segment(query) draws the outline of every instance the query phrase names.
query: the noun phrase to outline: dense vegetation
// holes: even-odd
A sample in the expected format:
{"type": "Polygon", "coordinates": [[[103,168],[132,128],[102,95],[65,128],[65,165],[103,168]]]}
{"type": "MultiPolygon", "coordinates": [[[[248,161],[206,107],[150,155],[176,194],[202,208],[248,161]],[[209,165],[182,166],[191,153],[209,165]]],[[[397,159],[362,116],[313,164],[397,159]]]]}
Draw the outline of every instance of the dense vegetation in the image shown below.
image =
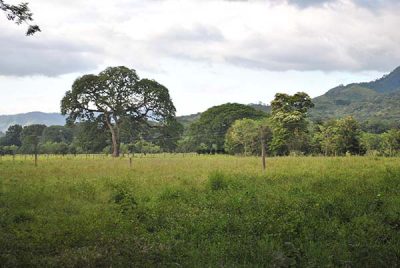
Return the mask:
{"type": "Polygon", "coordinates": [[[248,157],[179,155],[135,157],[131,169],[127,158],[120,158],[73,156],[42,158],[39,166],[35,168],[31,159],[24,156],[3,157],[0,164],[0,263],[6,267],[117,267],[182,266],[186,267],[245,266],[289,267],[396,267],[400,261],[400,163],[398,158],[354,157],[337,158],[295,157],[269,158],[267,172],[262,174],[259,158],[248,157]]]}
{"type": "MultiPolygon", "coordinates": [[[[173,121],[161,128],[154,128],[146,124],[135,124],[128,120],[121,120],[119,138],[121,143],[120,150],[121,154],[134,153],[186,152],[209,153],[223,153],[249,155],[259,155],[261,151],[261,145],[266,146],[268,155],[344,155],[348,154],[357,155],[368,155],[395,156],[400,152],[400,130],[395,128],[379,133],[365,131],[362,126],[354,118],[349,117],[321,122],[312,122],[307,118],[308,112],[312,107],[312,103],[307,94],[299,93],[292,96],[284,94],[277,94],[271,106],[271,114],[266,114],[251,107],[239,104],[227,104],[211,108],[200,116],[199,120],[185,128],[178,121],[173,121]]],[[[4,136],[0,138],[0,154],[34,153],[53,154],[112,153],[111,140],[108,129],[101,120],[94,120],[63,126],[47,126],[37,124],[23,127],[19,125],[10,126],[4,136]]]]}
{"type": "Polygon", "coordinates": [[[371,82],[365,83],[355,83],[344,86],[342,85],[330,90],[325,94],[314,99],[315,107],[310,113],[312,120],[325,120],[331,118],[338,118],[350,115],[359,121],[370,126],[371,131],[378,131],[383,128],[388,129],[399,125],[400,113],[400,66],[397,69],[381,78],[371,82]]]}
{"type": "MultiPolygon", "coordinates": [[[[11,125],[5,135],[0,136],[0,154],[33,153],[32,148],[36,148],[40,153],[56,154],[77,153],[111,153],[112,148],[119,144],[121,153],[174,152],[221,153],[242,154],[260,154],[261,138],[260,128],[267,129],[273,133],[263,141],[270,155],[306,154],[321,155],[369,154],[391,156],[396,155],[400,149],[399,121],[400,117],[400,68],[376,81],[336,87],[320,97],[308,100],[310,105],[306,110],[296,110],[296,103],[291,102],[289,110],[278,111],[275,103],[280,99],[286,101],[290,99],[290,95],[278,94],[269,107],[261,103],[248,105],[229,103],[213,107],[202,113],[173,119],[175,110],[168,94],[168,90],[156,82],[145,79],[139,80],[135,72],[124,67],[108,68],[98,76],[89,75],[78,79],[75,83],[76,101],[83,97],[78,94],[86,94],[92,92],[85,86],[99,79],[103,81],[93,87],[102,89],[97,99],[82,98],[88,103],[75,102],[71,99],[63,105],[67,113],[75,119],[88,116],[89,120],[65,126],[51,127],[48,133],[38,133],[37,146],[25,144],[35,140],[29,139],[23,142],[21,126],[11,125]],[[158,116],[153,112],[143,117],[140,108],[150,103],[131,103],[124,101],[121,97],[124,90],[138,96],[155,93],[160,94],[152,104],[160,112],[158,116]],[[104,98],[117,98],[122,107],[108,107],[107,114],[114,109],[116,118],[108,122],[114,124],[111,129],[102,111],[104,98]],[[105,81],[116,81],[120,71],[133,77],[130,83],[120,88],[120,93],[116,94],[116,88],[108,87],[112,84],[100,85],[105,81]],[[58,138],[54,130],[64,133],[70,133],[68,137],[58,138]],[[154,129],[160,119],[164,123],[164,128],[154,129]],[[91,109],[97,101],[100,105],[96,111],[91,109]],[[256,120],[250,121],[239,122],[243,119],[256,120]],[[15,132],[15,128],[19,128],[20,132],[15,132]],[[79,105],[74,109],[72,104],[79,105]],[[84,110],[86,106],[91,108],[84,110]]],[[[149,111],[155,108],[148,107],[149,111]]]]}

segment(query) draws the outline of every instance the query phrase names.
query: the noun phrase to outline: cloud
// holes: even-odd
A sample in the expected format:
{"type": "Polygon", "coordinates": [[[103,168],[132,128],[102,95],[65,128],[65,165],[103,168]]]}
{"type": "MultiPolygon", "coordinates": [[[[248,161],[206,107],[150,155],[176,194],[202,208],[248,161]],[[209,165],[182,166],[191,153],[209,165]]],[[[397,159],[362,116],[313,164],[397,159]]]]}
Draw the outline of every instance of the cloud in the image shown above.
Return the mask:
{"type": "MultiPolygon", "coordinates": [[[[226,0],[224,1],[231,2],[265,2],[275,4],[288,4],[293,5],[304,8],[311,7],[317,7],[325,4],[343,2],[343,0],[226,0]]],[[[347,2],[351,2],[361,7],[375,8],[398,3],[398,0],[347,0],[347,2]]]]}
{"type": "Polygon", "coordinates": [[[137,69],[152,72],[163,72],[160,62],[171,59],[187,62],[205,62],[209,64],[224,64],[243,68],[276,71],[297,70],[348,71],[371,70],[387,71],[400,64],[400,34],[397,28],[400,23],[398,15],[400,9],[397,1],[347,0],[252,0],[244,1],[210,0],[152,0],[80,1],[72,0],[67,4],[60,0],[36,0],[31,6],[37,23],[41,26],[43,32],[32,38],[23,36],[23,30],[10,23],[4,23],[1,27],[0,45],[2,49],[2,59],[0,63],[0,74],[17,76],[36,75],[55,76],[68,73],[92,71],[110,65],[126,65],[137,69]]]}
{"type": "Polygon", "coordinates": [[[0,75],[17,76],[43,75],[50,76],[56,76],[68,73],[84,71],[93,69],[98,63],[98,61],[93,53],[97,50],[85,44],[72,42],[70,40],[52,39],[39,40],[39,38],[20,38],[16,32],[12,34],[3,34],[0,38],[1,55],[0,68],[0,75]]]}
{"type": "MultiPolygon", "coordinates": [[[[329,5],[303,9],[288,4],[270,5],[265,1],[239,2],[223,5],[215,1],[208,2],[206,14],[199,11],[198,17],[207,17],[209,25],[204,25],[183,30],[167,29],[165,33],[147,40],[154,53],[158,53],[163,57],[180,58],[193,61],[202,61],[210,63],[224,63],[249,68],[272,71],[283,71],[292,70],[307,71],[311,70],[334,71],[360,71],[365,70],[388,71],[400,64],[400,50],[397,45],[400,40],[400,35],[396,29],[400,22],[396,14],[398,9],[389,8],[374,12],[368,9],[361,8],[352,1],[330,1],[329,5]],[[224,10],[225,22],[219,17],[210,16],[210,10],[219,8],[224,10]],[[207,34],[205,29],[213,29],[215,35],[207,34]]],[[[308,1],[308,4],[321,4],[329,1],[308,1]]],[[[194,15],[193,20],[198,19],[194,15]]]]}

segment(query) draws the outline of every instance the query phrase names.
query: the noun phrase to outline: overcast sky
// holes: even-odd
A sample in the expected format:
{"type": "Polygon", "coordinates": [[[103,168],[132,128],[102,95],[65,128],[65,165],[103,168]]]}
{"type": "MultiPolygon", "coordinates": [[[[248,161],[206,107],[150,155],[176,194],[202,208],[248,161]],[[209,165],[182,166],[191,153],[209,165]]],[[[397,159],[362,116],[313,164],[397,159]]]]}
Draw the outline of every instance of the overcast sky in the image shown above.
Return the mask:
{"type": "MultiPolygon", "coordinates": [[[[60,100],[76,78],[85,73],[97,73],[106,67],[123,65],[135,69],[140,77],[154,79],[163,84],[169,89],[179,115],[201,112],[211,106],[228,102],[252,103],[259,102],[269,103],[277,92],[293,93],[299,91],[305,91],[313,97],[321,95],[338,84],[374,80],[400,65],[400,1],[396,0],[183,0],[67,0],[30,0],[29,5],[34,14],[35,22],[43,31],[31,37],[24,36],[27,27],[14,25],[0,12],[0,114],[10,114],[32,111],[59,112],[60,100]]],[[[20,1],[4,0],[8,3],[19,3],[20,1]]]]}

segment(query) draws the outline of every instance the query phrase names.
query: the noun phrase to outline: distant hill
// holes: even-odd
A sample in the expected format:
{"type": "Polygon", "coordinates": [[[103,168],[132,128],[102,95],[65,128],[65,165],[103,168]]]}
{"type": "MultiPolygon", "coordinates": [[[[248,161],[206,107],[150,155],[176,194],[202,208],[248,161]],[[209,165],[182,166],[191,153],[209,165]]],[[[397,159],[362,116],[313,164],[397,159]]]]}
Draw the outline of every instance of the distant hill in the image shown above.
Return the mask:
{"type": "Polygon", "coordinates": [[[9,126],[16,124],[22,125],[22,126],[34,124],[44,124],[48,126],[53,125],[65,125],[65,117],[60,114],[56,113],[31,112],[26,113],[11,115],[0,115],[0,132],[5,132],[9,126]]]}
{"type": "Polygon", "coordinates": [[[341,85],[330,90],[322,96],[312,99],[316,107],[310,111],[311,118],[315,120],[324,120],[330,118],[336,118],[350,115],[362,122],[369,121],[382,122],[396,124],[400,122],[400,66],[389,74],[381,78],[371,82],[353,83],[345,86],[341,85]]]}

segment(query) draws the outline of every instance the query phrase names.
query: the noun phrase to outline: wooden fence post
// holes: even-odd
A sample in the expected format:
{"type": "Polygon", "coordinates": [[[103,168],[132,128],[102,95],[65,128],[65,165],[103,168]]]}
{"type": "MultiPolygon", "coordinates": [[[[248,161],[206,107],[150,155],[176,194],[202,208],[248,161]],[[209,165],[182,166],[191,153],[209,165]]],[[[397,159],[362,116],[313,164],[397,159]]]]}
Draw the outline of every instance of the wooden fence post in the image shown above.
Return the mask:
{"type": "Polygon", "coordinates": [[[263,136],[262,134],[261,143],[261,149],[262,163],[263,171],[267,170],[266,169],[266,160],[265,139],[264,140],[263,136]]]}
{"type": "Polygon", "coordinates": [[[265,145],[266,141],[269,131],[268,127],[261,125],[260,128],[260,138],[261,148],[262,166],[264,172],[266,169],[266,150],[265,145]]]}

